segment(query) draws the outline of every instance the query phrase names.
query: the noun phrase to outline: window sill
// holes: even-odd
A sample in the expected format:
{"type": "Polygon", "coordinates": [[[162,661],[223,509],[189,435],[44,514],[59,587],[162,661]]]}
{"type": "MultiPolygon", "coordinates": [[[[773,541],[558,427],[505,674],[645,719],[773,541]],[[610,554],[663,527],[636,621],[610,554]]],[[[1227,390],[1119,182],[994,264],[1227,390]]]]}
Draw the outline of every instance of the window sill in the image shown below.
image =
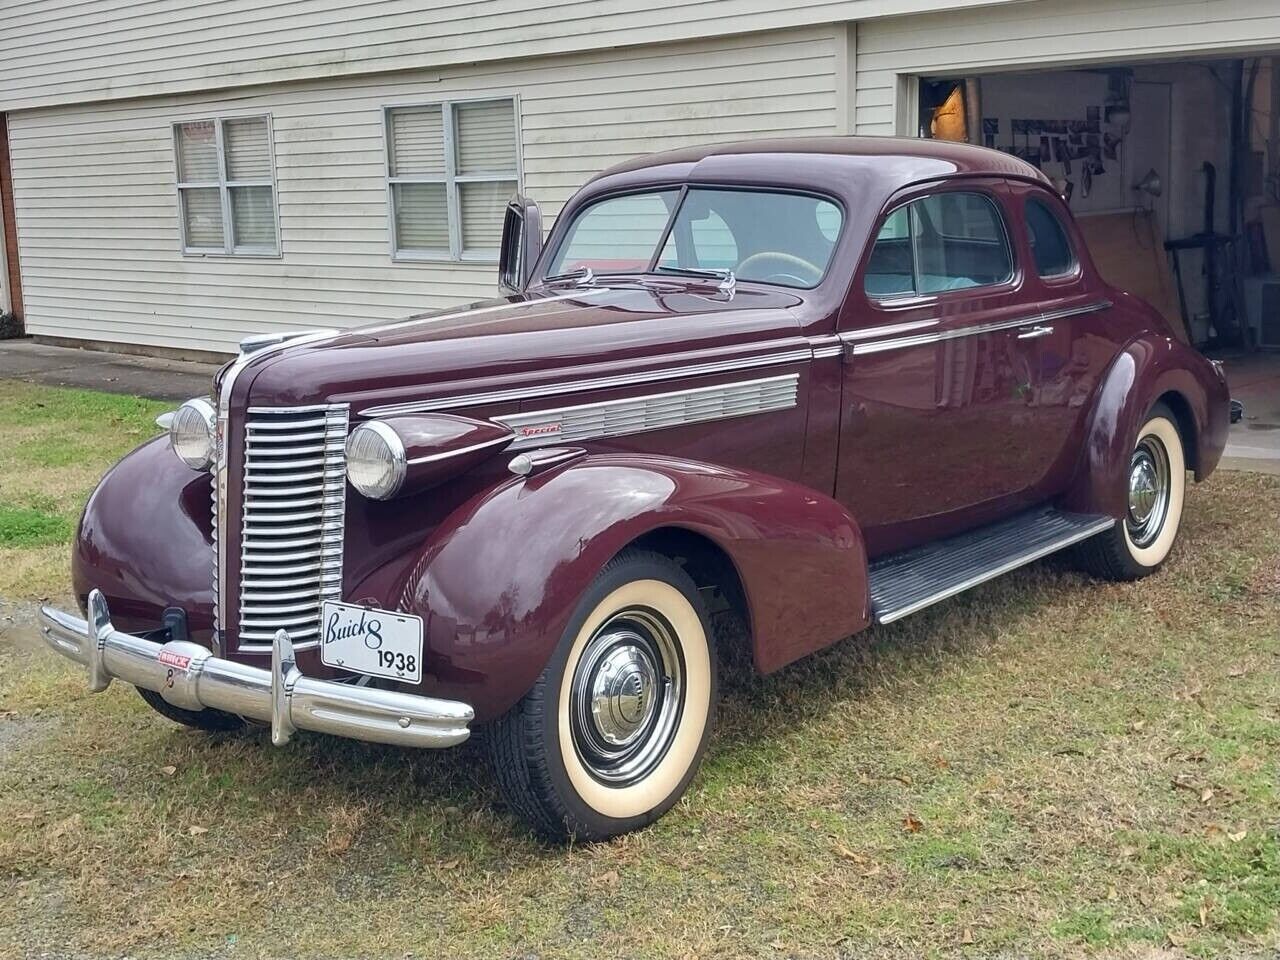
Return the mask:
{"type": "Polygon", "coordinates": [[[224,250],[183,249],[181,253],[184,258],[197,259],[269,259],[279,260],[284,257],[280,251],[246,250],[236,250],[229,253],[224,250]]]}
{"type": "Polygon", "coordinates": [[[397,251],[392,254],[391,258],[393,262],[418,264],[479,265],[497,266],[499,262],[498,254],[486,255],[471,255],[465,254],[460,257],[455,257],[445,252],[437,253],[423,252],[397,251]]]}

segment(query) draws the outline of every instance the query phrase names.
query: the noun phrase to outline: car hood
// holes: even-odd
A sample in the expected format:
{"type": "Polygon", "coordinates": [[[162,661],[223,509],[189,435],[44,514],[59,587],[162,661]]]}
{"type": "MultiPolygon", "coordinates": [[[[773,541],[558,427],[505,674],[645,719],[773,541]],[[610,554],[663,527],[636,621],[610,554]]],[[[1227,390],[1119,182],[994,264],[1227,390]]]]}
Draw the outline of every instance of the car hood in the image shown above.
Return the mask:
{"type": "Polygon", "coordinates": [[[355,329],[323,340],[283,348],[254,366],[254,375],[236,382],[241,402],[275,406],[347,401],[356,416],[371,408],[409,404],[425,405],[451,399],[517,397],[522,388],[558,381],[588,379],[686,364],[703,365],[743,354],[801,348],[798,315],[805,301],[785,290],[740,289],[729,295],[710,285],[645,281],[577,288],[551,288],[355,329]]]}

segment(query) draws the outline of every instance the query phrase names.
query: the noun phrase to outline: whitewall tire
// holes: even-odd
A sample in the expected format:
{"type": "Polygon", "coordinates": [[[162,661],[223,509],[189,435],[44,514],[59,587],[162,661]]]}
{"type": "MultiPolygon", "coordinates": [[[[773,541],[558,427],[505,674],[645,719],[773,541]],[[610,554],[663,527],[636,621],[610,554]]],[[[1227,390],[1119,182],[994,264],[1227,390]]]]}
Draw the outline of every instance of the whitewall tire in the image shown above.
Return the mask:
{"type": "Polygon", "coordinates": [[[1124,519],[1109,531],[1091,539],[1081,546],[1079,554],[1085,568],[1099,577],[1112,580],[1133,580],[1146,576],[1159,568],[1169,556],[1179,532],[1186,487],[1186,460],[1182,439],[1173,413],[1164,404],[1155,404],[1138,432],[1125,476],[1126,513],[1124,519]]]}
{"type": "Polygon", "coordinates": [[[704,606],[691,579],[675,562],[659,554],[628,549],[609,562],[583,596],[550,661],[531,692],[515,708],[485,731],[493,771],[515,809],[542,834],[558,839],[600,840],[643,827],[657,819],[680,798],[697,769],[710,734],[716,696],[718,664],[704,606]]]}

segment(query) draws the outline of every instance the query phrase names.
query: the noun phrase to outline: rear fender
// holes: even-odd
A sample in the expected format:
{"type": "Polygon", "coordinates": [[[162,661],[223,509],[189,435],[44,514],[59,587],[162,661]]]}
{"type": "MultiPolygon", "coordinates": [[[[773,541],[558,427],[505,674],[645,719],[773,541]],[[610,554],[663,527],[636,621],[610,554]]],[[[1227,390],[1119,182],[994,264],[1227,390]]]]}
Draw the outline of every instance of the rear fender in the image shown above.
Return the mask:
{"type": "Polygon", "coordinates": [[[1153,403],[1170,394],[1178,420],[1189,466],[1199,481],[1215,469],[1226,442],[1229,414],[1228,392],[1225,380],[1201,354],[1171,338],[1148,334],[1131,341],[1112,362],[1096,392],[1080,464],[1063,504],[1069,509],[1090,513],[1104,513],[1122,521],[1127,512],[1126,477],[1137,435],[1153,403]]]}
{"type": "Polygon", "coordinates": [[[620,454],[586,456],[550,472],[506,480],[458,510],[433,532],[405,585],[400,608],[423,616],[435,695],[456,697],[473,705],[481,719],[502,714],[530,689],[557,644],[581,595],[609,559],[639,537],[661,528],[680,527],[711,540],[729,557],[744,587],[757,667],[768,672],[865,627],[869,623],[865,551],[861,533],[843,506],[809,489],[774,477],[671,458],[620,454]]]}

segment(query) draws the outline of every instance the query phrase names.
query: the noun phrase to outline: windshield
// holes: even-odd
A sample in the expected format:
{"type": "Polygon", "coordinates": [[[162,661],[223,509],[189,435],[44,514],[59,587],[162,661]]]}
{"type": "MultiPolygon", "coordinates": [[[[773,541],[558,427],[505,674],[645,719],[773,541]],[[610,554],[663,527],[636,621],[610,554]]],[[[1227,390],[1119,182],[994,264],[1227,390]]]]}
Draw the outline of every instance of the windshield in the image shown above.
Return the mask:
{"type": "Polygon", "coordinates": [[[825,275],[843,219],[840,207],[826,199],[801,194],[735,189],[690,188],[682,194],[677,188],[610,197],[591,204],[575,217],[548,266],[547,277],[589,268],[594,274],[660,272],[664,270],[731,270],[736,279],[800,288],[815,287],[825,275]]]}

